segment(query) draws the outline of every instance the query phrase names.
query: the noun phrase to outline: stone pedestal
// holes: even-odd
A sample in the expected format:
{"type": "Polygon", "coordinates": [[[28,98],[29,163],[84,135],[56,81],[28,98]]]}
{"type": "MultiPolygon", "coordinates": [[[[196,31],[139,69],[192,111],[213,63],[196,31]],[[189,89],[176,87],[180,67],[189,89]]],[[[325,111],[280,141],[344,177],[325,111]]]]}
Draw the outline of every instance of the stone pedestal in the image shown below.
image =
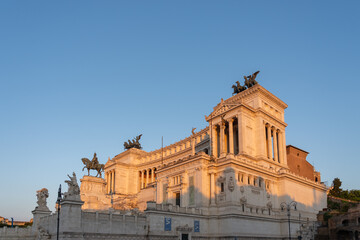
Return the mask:
{"type": "Polygon", "coordinates": [[[61,201],[60,206],[61,204],[60,217],[60,232],[81,232],[82,230],[82,223],[81,225],[82,219],[81,207],[84,203],[84,202],[80,200],[76,200],[73,198],[69,198],[71,199],[65,199],[61,201]]]}
{"type": "Polygon", "coordinates": [[[32,211],[33,217],[33,223],[32,227],[33,231],[37,231],[37,230],[40,220],[41,217],[48,216],[52,213],[51,212],[47,207],[39,208],[41,207],[36,207],[35,210],[32,211]]]}
{"type": "Polygon", "coordinates": [[[95,177],[91,176],[84,176],[81,180],[80,178],[81,183],[80,192],[81,200],[84,201],[84,206],[83,204],[82,209],[105,210],[110,208],[111,206],[111,202],[110,197],[106,195],[106,183],[104,179],[102,178],[95,177]]]}

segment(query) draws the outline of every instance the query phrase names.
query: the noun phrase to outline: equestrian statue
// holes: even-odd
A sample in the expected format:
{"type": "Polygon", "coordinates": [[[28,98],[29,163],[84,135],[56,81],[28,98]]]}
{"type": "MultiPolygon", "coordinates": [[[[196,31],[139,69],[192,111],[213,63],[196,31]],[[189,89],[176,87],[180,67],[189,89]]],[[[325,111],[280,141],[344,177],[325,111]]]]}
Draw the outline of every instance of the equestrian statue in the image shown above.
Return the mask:
{"type": "Polygon", "coordinates": [[[96,177],[100,177],[101,179],[102,175],[101,172],[105,171],[104,170],[104,164],[100,164],[98,161],[98,159],[96,153],[94,153],[94,156],[92,160],[91,161],[87,158],[83,158],[81,159],[84,165],[85,165],[82,170],[83,172],[86,167],[88,171],[88,177],[90,174],[90,170],[96,170],[97,172],[97,173],[96,177]]]}

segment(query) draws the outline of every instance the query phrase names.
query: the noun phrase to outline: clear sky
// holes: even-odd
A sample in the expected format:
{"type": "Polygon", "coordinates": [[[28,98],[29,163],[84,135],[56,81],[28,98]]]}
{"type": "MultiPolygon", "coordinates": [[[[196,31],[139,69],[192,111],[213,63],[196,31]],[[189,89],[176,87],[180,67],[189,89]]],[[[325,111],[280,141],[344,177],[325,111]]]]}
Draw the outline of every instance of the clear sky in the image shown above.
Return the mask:
{"type": "Polygon", "coordinates": [[[0,159],[1,166],[0,216],[28,221],[36,204],[36,191],[44,187],[49,188],[48,206],[53,210],[59,184],[65,186],[67,175],[75,171],[79,180],[83,175],[81,157],[91,158],[96,150],[100,162],[105,163],[107,159],[123,151],[123,142],[143,133],[141,142],[145,151],[161,148],[161,136],[164,136],[164,144],[168,145],[190,135],[192,127],[199,129],[206,127],[205,117],[221,99],[231,97],[234,82],[257,70],[261,71],[257,78],[258,82],[289,105],[285,113],[287,143],[310,152],[308,159],[322,175],[322,180],[331,184],[334,177],[342,179],[344,189],[360,189],[359,173],[360,115],[359,111],[360,1],[119,1],[12,1],[2,0],[0,4],[0,159]]]}

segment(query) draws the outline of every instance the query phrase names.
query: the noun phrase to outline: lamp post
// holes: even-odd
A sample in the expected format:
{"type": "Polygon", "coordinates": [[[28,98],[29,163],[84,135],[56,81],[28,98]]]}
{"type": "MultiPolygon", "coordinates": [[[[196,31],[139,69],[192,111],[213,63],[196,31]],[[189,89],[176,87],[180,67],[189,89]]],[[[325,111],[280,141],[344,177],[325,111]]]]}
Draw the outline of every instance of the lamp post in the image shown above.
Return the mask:
{"type": "Polygon", "coordinates": [[[61,183],[58,190],[57,205],[57,210],[58,214],[57,219],[57,240],[59,240],[59,232],[60,216],[60,202],[62,198],[61,197],[62,193],[61,192],[61,183]]]}
{"type": "Polygon", "coordinates": [[[109,192],[111,199],[111,209],[113,209],[113,196],[114,192],[111,190],[110,189],[110,194],[109,192]]]}
{"type": "Polygon", "coordinates": [[[288,220],[289,234],[289,240],[291,240],[290,222],[290,213],[291,207],[294,207],[295,211],[297,210],[296,208],[297,202],[293,201],[289,203],[284,202],[283,201],[280,205],[282,212],[285,208],[287,211],[288,220]]]}

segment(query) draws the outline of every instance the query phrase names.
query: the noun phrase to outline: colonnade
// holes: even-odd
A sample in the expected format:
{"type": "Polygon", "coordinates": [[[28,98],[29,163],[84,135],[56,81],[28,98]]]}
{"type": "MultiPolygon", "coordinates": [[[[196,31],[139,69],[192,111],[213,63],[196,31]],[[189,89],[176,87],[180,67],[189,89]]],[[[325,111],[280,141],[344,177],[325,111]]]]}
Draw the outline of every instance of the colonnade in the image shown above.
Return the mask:
{"type": "Polygon", "coordinates": [[[274,126],[272,126],[268,123],[266,123],[264,128],[265,130],[265,138],[266,152],[267,158],[274,161],[279,163],[282,162],[286,153],[284,140],[284,135],[282,131],[274,126]]]}
{"type": "Polygon", "coordinates": [[[139,172],[139,180],[140,184],[139,186],[139,190],[144,188],[149,184],[155,181],[156,174],[155,176],[155,174],[156,168],[154,167],[140,171],[139,172]]]}
{"type": "Polygon", "coordinates": [[[238,124],[240,117],[235,117],[237,118],[232,118],[212,126],[211,135],[212,133],[212,154],[217,157],[221,157],[229,153],[233,154],[237,154],[241,151],[243,151],[242,140],[242,134],[240,134],[240,129],[238,124]]]}
{"type": "Polygon", "coordinates": [[[106,173],[107,185],[107,190],[106,188],[107,193],[115,193],[115,170],[113,170],[115,169],[111,170],[106,173]]]}

